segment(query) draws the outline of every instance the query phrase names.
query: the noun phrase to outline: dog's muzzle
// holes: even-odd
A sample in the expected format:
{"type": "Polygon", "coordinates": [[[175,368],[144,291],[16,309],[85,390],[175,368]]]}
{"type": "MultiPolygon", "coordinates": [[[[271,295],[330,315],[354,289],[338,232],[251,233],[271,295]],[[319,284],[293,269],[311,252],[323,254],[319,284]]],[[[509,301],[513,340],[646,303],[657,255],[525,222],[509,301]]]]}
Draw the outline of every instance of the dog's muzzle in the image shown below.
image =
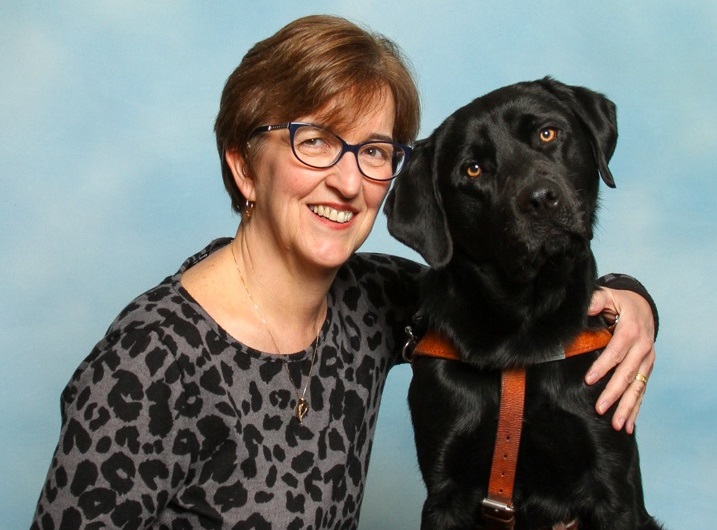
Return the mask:
{"type": "Polygon", "coordinates": [[[520,192],[517,199],[517,204],[518,208],[522,213],[537,218],[551,217],[557,214],[563,206],[564,198],[564,194],[558,185],[553,181],[546,179],[541,179],[524,187],[520,192]]]}

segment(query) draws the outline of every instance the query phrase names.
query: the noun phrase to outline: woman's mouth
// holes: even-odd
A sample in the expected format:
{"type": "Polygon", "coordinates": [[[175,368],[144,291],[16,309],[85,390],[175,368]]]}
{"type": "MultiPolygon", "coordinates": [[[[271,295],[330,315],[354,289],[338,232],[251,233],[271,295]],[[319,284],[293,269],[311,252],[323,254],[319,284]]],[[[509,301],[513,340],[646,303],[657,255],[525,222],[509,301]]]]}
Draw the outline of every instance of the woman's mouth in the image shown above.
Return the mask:
{"type": "Polygon", "coordinates": [[[341,224],[350,221],[354,214],[348,211],[339,211],[328,206],[318,205],[313,205],[309,207],[313,213],[319,216],[341,224]]]}

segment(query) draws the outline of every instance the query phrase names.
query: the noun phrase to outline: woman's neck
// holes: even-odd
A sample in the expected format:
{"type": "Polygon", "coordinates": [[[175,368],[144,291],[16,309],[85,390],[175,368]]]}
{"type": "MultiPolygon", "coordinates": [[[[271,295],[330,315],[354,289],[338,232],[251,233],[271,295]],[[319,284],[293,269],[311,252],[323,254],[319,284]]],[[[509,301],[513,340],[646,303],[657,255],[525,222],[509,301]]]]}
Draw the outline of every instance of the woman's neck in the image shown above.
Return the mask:
{"type": "Polygon", "coordinates": [[[250,232],[240,225],[234,240],[229,245],[239,285],[259,318],[268,328],[267,332],[281,353],[288,353],[302,349],[312,342],[319,330],[326,316],[326,306],[327,294],[336,274],[336,270],[317,269],[294,260],[288,252],[282,254],[273,246],[254,240],[250,232]]]}

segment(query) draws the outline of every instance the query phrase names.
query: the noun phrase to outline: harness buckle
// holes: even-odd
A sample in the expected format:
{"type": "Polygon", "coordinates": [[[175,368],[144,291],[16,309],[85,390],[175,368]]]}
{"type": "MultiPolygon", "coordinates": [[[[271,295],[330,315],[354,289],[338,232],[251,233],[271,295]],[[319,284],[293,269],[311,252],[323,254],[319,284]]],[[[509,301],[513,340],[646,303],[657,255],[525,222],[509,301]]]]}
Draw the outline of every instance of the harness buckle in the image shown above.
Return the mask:
{"type": "Polygon", "coordinates": [[[404,331],[406,335],[407,339],[402,349],[402,357],[407,363],[411,363],[413,358],[413,351],[417,343],[418,339],[414,334],[411,326],[406,326],[404,331]]]}
{"type": "Polygon", "coordinates": [[[486,497],[482,502],[482,512],[487,524],[487,528],[494,528],[512,530],[515,525],[515,512],[512,506],[504,502],[494,498],[486,497]]]}

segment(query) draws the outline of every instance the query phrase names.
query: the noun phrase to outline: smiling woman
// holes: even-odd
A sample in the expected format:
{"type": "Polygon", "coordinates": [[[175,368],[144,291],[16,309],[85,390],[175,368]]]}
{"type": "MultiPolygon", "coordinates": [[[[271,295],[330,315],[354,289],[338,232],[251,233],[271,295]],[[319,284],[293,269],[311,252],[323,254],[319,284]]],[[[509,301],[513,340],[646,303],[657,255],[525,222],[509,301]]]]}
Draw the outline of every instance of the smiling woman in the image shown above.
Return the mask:
{"type": "MultiPolygon", "coordinates": [[[[74,528],[96,526],[131,528],[357,528],[380,399],[388,372],[400,359],[403,331],[415,311],[422,266],[394,256],[356,253],[371,230],[390,183],[405,162],[419,126],[419,95],[406,65],[394,43],[338,17],[312,16],[295,21],[250,50],[225,84],[215,128],[223,180],[235,211],[242,217],[234,239],[218,239],[184,262],[177,272],[129,303],[73,376],[62,395],[61,436],[37,507],[33,528],[74,528]]],[[[618,359],[630,351],[628,366],[650,358],[652,313],[646,309],[627,313],[621,322],[625,335],[616,334],[618,359]]],[[[634,293],[610,291],[616,303],[636,307],[634,293]]]]}
{"type": "Polygon", "coordinates": [[[234,240],[218,240],[185,262],[178,272],[131,303],[77,371],[63,395],[63,426],[60,443],[36,512],[35,528],[78,527],[101,522],[114,528],[159,526],[263,528],[356,528],[381,394],[388,370],[398,362],[402,330],[416,306],[416,282],[422,267],[395,257],[354,254],[369,234],[392,178],[400,171],[419,126],[419,100],[414,82],[395,44],[336,17],[310,17],[294,22],[250,50],[226,83],[215,127],[225,187],[242,219],[234,240]]]}

